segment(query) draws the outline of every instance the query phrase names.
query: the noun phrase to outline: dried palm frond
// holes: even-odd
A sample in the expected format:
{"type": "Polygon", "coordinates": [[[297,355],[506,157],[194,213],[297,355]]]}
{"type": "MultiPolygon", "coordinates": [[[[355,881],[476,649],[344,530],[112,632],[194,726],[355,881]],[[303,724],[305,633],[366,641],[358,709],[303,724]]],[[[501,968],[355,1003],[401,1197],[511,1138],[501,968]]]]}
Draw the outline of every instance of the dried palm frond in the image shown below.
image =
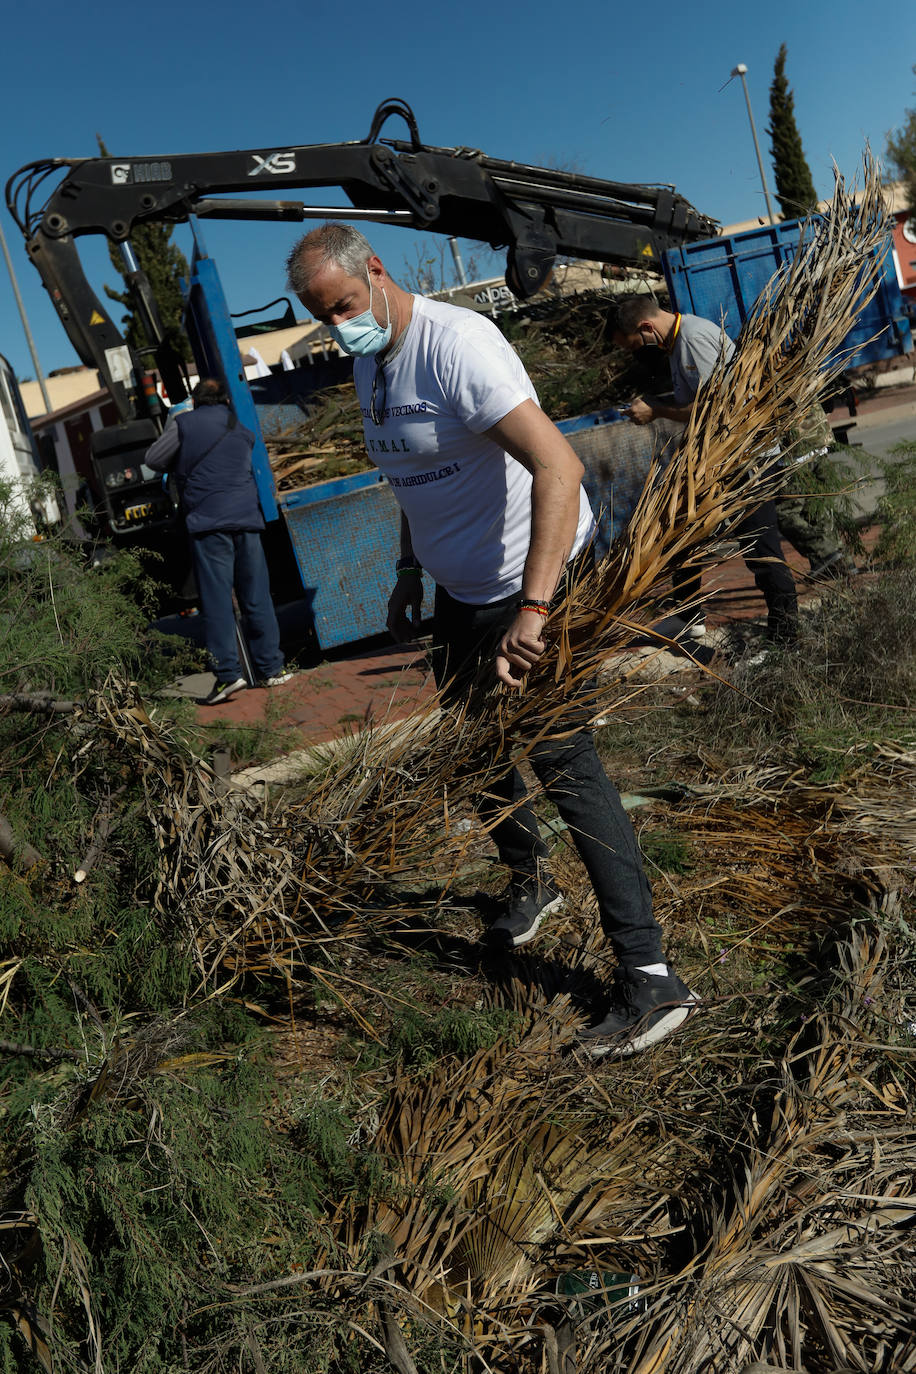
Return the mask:
{"type": "MultiPolygon", "coordinates": [[[[519,1042],[506,1038],[466,1060],[444,1059],[423,1076],[394,1073],[372,1144],[391,1166],[390,1188],[334,1200],[325,1248],[309,1271],[244,1285],[214,1278],[227,1308],[250,1294],[300,1289],[314,1310],[333,1311],[366,1346],[380,1347],[356,1310],[373,1303],[386,1350],[400,1370],[414,1367],[409,1333],[420,1325],[459,1337],[470,1367],[528,1374],[558,1365],[559,1331],[575,1326],[576,1374],[708,1374],[764,1361],[816,1371],[916,1368],[914,1338],[912,1057],[903,1008],[880,933],[862,914],[881,907],[880,876],[868,871],[857,846],[893,814],[891,796],[912,762],[905,752],[871,761],[853,795],[801,787],[779,770],[729,780],[724,797],[700,796],[670,816],[702,849],[705,863],[663,897],[675,928],[688,909],[708,958],[684,970],[705,996],[705,1010],[659,1053],[596,1070],[568,1053],[585,1000],[573,994],[604,979],[604,956],[595,938],[555,948],[547,972],[517,959],[495,995],[525,1020],[519,1042]],[[750,946],[760,962],[846,929],[832,953],[840,972],[832,991],[825,978],[819,1013],[786,1040],[785,1021],[798,1013],[790,987],[716,998],[716,960],[750,946]],[[597,1307],[562,1307],[557,1278],[579,1270],[639,1274],[639,1311],[608,1282],[597,1307]]],[[[398,729],[367,727],[306,781],[292,805],[230,790],[146,711],[129,684],[113,682],[86,705],[74,757],[79,768],[101,743],[124,775],[139,774],[161,859],[154,904],[162,921],[185,923],[207,995],[217,995],[249,973],[294,983],[304,972],[337,989],[366,1033],[379,1035],[359,1002],[359,978],[333,968],[334,943],[405,918],[397,903],[380,904],[385,886],[436,865],[444,887],[471,843],[452,823],[490,783],[505,745],[520,759],[540,736],[561,729],[571,696],[600,703],[595,668],[650,618],[672,562],[708,562],[722,529],[751,509],[767,488],[759,458],[777,435],[789,408],[807,405],[836,363],[836,347],[875,283],[871,251],[883,232],[872,170],[861,209],[839,187],[833,208],[743,332],[734,365],[719,367],[671,465],[653,476],[629,529],[597,571],[580,579],[550,623],[554,646],[519,696],[495,691],[476,709],[438,715],[439,703],[398,729]]],[[[178,1019],[112,1034],[87,1080],[60,1096],[62,1129],[104,1093],[110,1104],[141,1093],[145,1079],[187,1063],[178,1019]]],[[[101,1346],[89,1255],[64,1232],[60,1268],[85,1313],[85,1352],[99,1365],[101,1346]]],[[[41,1360],[45,1330],[19,1298],[24,1278],[15,1272],[14,1317],[41,1360]]],[[[14,1224],[36,1237],[44,1222],[21,1210],[14,1224]]]]}
{"type": "Polygon", "coordinates": [[[634,1374],[670,1374],[714,1368],[739,1368],[759,1357],[799,1363],[805,1350],[819,1351],[818,1369],[874,1369],[874,1350],[879,1341],[914,1350],[911,1333],[916,1327],[916,1292],[912,1283],[888,1287],[889,1276],[909,1269],[907,1228],[916,1216],[912,1160],[913,1128],[859,1134],[848,1130],[847,1115],[858,1103],[872,1048],[860,1031],[863,1009],[881,996],[884,945],[860,931],[852,935],[840,957],[846,979],[832,1005],[797,1036],[786,1057],[768,1131],[751,1138],[746,1156],[735,1170],[734,1186],[717,1202],[699,1204],[692,1221],[694,1257],[672,1278],[656,1285],[646,1314],[623,1325],[605,1345],[606,1368],[613,1368],[628,1345],[626,1369],[634,1374]]]}
{"type": "Polygon", "coordinates": [[[537,723],[548,724],[559,715],[559,698],[593,676],[600,659],[625,646],[635,627],[648,625],[672,567],[709,566],[716,560],[715,546],[780,483],[766,457],[786,430],[787,417],[814,407],[828,382],[843,366],[842,341],[878,286],[887,228],[877,168],[866,158],[863,195],[856,201],[839,178],[831,208],[817,221],[792,262],[771,280],[742,329],[731,362],[722,357],[700,393],[674,457],[663,472],[652,472],[630,522],[593,575],[581,578],[549,622],[557,652],[530,674],[525,697],[503,699],[502,726],[515,737],[537,723]]]}
{"type": "MultiPolygon", "coordinates": [[[[839,947],[836,994],[790,1040],[774,1088],[761,1083],[723,1139],[712,1170],[708,1158],[685,1150],[683,1120],[689,1119],[698,1138],[723,1111],[701,1100],[721,1035],[709,1021],[699,1036],[702,1082],[689,1073],[689,1046],[680,1060],[645,1058],[629,1078],[620,1066],[593,1079],[556,1053],[569,1036],[569,1004],[564,998],[537,1012],[518,1046],[503,1042],[463,1063],[445,1062],[430,1077],[397,1079],[374,1143],[390,1161],[396,1181],[384,1199],[341,1204],[333,1223],[339,1242],[320,1262],[358,1269],[370,1234],[382,1251],[391,1285],[387,1298],[410,1322],[459,1329],[479,1356],[498,1369],[510,1353],[517,1370],[536,1371],[558,1321],[558,1275],[571,1270],[640,1274],[639,1303],[610,1289],[577,1314],[572,1306],[579,1374],[702,1374],[762,1360],[814,1372],[904,1367],[915,1354],[916,1300],[912,1231],[916,1207],[912,1162],[916,1137],[901,1085],[883,1069],[874,1013],[890,1007],[884,986],[887,950],[881,934],[859,925],[839,947]],[[616,1110],[641,1079],[645,1109],[616,1110]],[[900,1365],[876,1362],[879,1350],[896,1351],[900,1365]],[[605,1094],[608,1115],[594,1110],[605,1094]]],[[[319,1285],[347,1300],[337,1278],[319,1285]]]]}
{"type": "Polygon", "coordinates": [[[272,470],[280,491],[360,469],[368,469],[371,465],[366,453],[359,406],[352,385],[346,382],[326,389],[314,397],[308,407],[296,421],[276,423],[264,436],[272,470]]]}
{"type": "MultiPolygon", "coordinates": [[[[811,1371],[844,1368],[833,1355],[842,1347],[854,1368],[878,1368],[873,1354],[882,1341],[905,1369],[914,1296],[900,1277],[913,1255],[905,1227],[913,1189],[905,1166],[914,1144],[904,1073],[891,1072],[876,1040],[876,1014],[893,1026],[898,1012],[883,985],[885,949],[864,923],[840,953],[841,989],[787,1051],[774,1089],[771,1065],[740,1089],[734,1066],[749,1072],[760,1006],[718,1006],[701,981],[708,1008],[668,1052],[594,1073],[565,1053],[579,1019],[568,992],[533,993],[530,979],[499,988],[498,997],[525,1017],[525,1033],[461,1062],[450,1058],[423,1076],[397,1075],[372,1144],[391,1164],[392,1184],[367,1199],[342,1198],[327,1219],[334,1238],[309,1272],[275,1281],[300,1288],[309,1313],[325,1304],[366,1332],[365,1307],[374,1305],[371,1330],[411,1351],[416,1330],[448,1334],[485,1367],[535,1374],[564,1318],[557,1276],[579,1270],[640,1274],[640,1313],[611,1288],[597,1307],[575,1318],[579,1374],[653,1369],[694,1374],[765,1357],[791,1365],[798,1350],[811,1371]]],[[[222,796],[210,771],[188,761],[123,688],[86,710],[99,738],[139,763],[166,861],[159,907],[170,914],[190,865],[213,863],[214,873],[188,884],[195,906],[185,909],[215,982],[255,968],[296,975],[340,924],[350,931],[376,920],[369,904],[374,883],[357,864],[368,833],[375,874],[403,871],[404,851],[385,849],[400,829],[408,779],[421,777],[407,737],[388,738],[389,768],[381,771],[370,736],[360,734],[288,817],[247,794],[222,796]],[[313,862],[302,865],[298,844],[308,832],[313,862]],[[183,808],[194,822],[181,834],[183,808]]],[[[849,880],[850,839],[830,834],[813,799],[789,786],[769,806],[697,801],[673,812],[668,823],[694,831],[708,866],[684,880],[669,906],[688,905],[700,920],[706,902],[731,915],[730,948],[753,935],[756,950],[799,941],[811,927],[836,930],[862,911],[865,880],[849,880]],[[740,838],[741,870],[729,863],[740,838]]],[[[90,1086],[108,1094],[137,1093],[139,1077],[160,1071],[177,1048],[155,1034],[122,1037],[90,1086]]],[[[425,736],[424,763],[440,797],[436,825],[446,824],[441,798],[454,779],[453,735],[425,736]]],[[[564,958],[566,983],[602,967],[597,942],[582,942],[564,958]]],[[[405,836],[415,856],[430,843],[418,809],[405,836]]]]}
{"type": "Polygon", "coordinates": [[[903,853],[916,854],[916,749],[897,744],[870,744],[861,748],[869,758],[853,777],[847,787],[818,789],[833,813],[833,822],[837,829],[868,836],[877,841],[890,841],[903,853]]]}

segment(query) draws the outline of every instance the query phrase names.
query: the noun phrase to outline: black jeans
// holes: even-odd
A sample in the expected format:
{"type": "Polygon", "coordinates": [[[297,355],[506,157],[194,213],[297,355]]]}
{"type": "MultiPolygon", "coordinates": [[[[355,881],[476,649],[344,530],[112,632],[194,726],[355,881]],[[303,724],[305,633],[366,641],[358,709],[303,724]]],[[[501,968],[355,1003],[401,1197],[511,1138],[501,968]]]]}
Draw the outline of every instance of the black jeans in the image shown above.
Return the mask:
{"type": "MultiPolygon", "coordinates": [[[[575,730],[561,740],[547,739],[536,745],[529,756],[532,769],[566,825],[589,876],[597,900],[602,927],[620,963],[633,967],[664,961],[660,929],[652,913],[652,899],[632,825],[598,757],[585,706],[572,704],[562,728],[575,730]]],[[[437,686],[445,687],[444,702],[464,700],[480,677],[485,685],[495,681],[493,662],[498,643],[516,614],[517,594],[490,605],[476,606],[456,601],[441,586],[436,593],[432,662],[437,686]]],[[[510,765],[474,804],[486,823],[510,804],[515,808],[491,830],[500,858],[515,878],[522,879],[542,872],[549,855],[528,802],[524,782],[517,768],[510,765]]]]}
{"type": "MultiPolygon", "coordinates": [[[[741,542],[745,561],[767,606],[767,636],[775,642],[785,644],[794,642],[798,632],[798,611],[794,578],[783,557],[775,504],[771,500],[763,503],[730,531],[730,535],[741,542]]],[[[672,573],[672,585],[679,601],[695,600],[699,595],[701,577],[696,571],[675,569],[672,573]]]]}

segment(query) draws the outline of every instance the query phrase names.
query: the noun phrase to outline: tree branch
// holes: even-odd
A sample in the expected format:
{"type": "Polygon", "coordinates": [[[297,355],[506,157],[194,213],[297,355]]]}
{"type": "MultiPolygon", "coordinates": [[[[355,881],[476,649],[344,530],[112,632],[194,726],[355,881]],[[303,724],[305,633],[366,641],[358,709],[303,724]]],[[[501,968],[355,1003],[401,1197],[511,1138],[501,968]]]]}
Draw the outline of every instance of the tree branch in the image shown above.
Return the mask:
{"type": "Polygon", "coordinates": [[[26,871],[42,861],[43,856],[27,842],[17,839],[9,822],[4,816],[0,813],[0,855],[9,865],[15,856],[26,871]]]}

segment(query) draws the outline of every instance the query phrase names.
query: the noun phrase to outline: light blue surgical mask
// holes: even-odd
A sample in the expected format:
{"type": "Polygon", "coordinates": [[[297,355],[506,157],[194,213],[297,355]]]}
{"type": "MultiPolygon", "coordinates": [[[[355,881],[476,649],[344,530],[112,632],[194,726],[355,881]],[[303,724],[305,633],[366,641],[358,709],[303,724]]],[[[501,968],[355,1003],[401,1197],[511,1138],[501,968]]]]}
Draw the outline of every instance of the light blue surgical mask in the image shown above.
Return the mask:
{"type": "Polygon", "coordinates": [[[366,271],[370,294],[369,309],[336,325],[328,326],[331,336],[348,354],[356,356],[371,356],[385,348],[390,341],[392,328],[389,304],[386,291],[382,290],[386,304],[387,324],[383,328],[377,321],[372,312],[372,284],[367,267],[366,271]]]}

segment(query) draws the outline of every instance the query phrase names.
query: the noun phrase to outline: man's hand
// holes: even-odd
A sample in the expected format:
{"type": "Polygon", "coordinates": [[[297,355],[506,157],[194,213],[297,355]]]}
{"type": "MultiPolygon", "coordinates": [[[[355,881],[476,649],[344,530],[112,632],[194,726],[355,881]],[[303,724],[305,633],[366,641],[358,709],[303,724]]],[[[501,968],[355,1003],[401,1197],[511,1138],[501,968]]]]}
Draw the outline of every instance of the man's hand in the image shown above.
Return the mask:
{"type": "Polygon", "coordinates": [[[545,620],[538,612],[520,610],[501,641],[496,660],[496,673],[499,680],[509,686],[522,687],[525,675],[546,650],[542,637],[545,620]]]}
{"type": "Polygon", "coordinates": [[[423,589],[422,577],[418,571],[399,575],[389,598],[387,618],[387,626],[394,639],[400,643],[411,642],[415,637],[420,624],[423,589]]]}
{"type": "Polygon", "coordinates": [[[625,410],[626,415],[634,424],[641,425],[650,424],[655,417],[655,409],[642,396],[633,400],[625,410]]]}

